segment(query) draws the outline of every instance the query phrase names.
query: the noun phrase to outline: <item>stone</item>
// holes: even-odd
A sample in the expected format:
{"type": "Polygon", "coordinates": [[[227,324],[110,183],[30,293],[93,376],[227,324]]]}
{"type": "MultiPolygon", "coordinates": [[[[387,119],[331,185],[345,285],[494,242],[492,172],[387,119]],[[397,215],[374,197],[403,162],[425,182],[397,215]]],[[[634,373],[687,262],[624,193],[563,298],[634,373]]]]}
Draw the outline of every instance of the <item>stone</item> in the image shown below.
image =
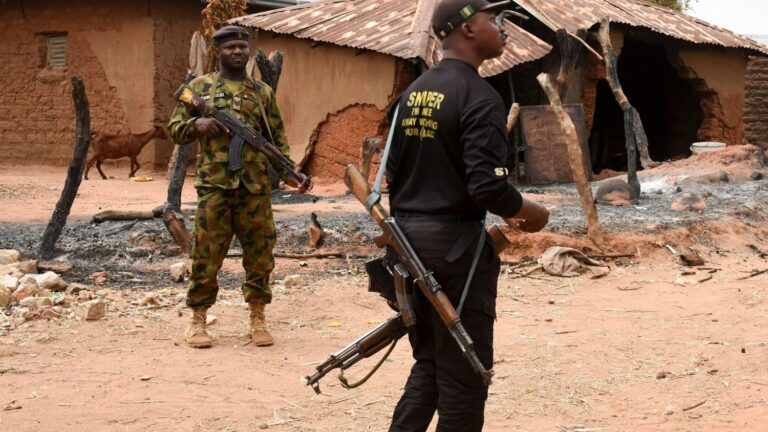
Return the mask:
{"type": "Polygon", "coordinates": [[[40,288],[55,292],[63,291],[67,288],[68,284],[57,274],[50,271],[42,274],[28,274],[21,278],[20,283],[29,278],[35,279],[37,283],[40,288]]]}
{"type": "Polygon", "coordinates": [[[19,261],[20,253],[15,250],[4,249],[0,249],[0,264],[10,264],[15,263],[19,261]]]}
{"type": "Polygon", "coordinates": [[[144,306],[152,306],[160,304],[160,302],[157,294],[151,293],[150,293],[146,295],[140,300],[139,305],[144,306]]]}
{"type": "Polygon", "coordinates": [[[678,212],[689,211],[699,213],[703,213],[707,206],[706,201],[698,195],[690,192],[685,192],[674,200],[671,205],[671,209],[678,212]]]}
{"type": "Polygon", "coordinates": [[[60,306],[64,308],[68,308],[72,306],[74,303],[74,297],[70,295],[65,295],[54,299],[54,303],[56,306],[60,306]]]}
{"type": "Polygon", "coordinates": [[[13,276],[9,275],[0,275],[0,287],[4,287],[8,289],[12,292],[15,291],[19,284],[19,279],[13,276]]]}
{"type": "Polygon", "coordinates": [[[42,262],[38,264],[38,271],[46,272],[47,271],[51,271],[55,272],[59,274],[63,274],[67,273],[72,270],[72,265],[66,263],[60,262],[42,262]]]}
{"type": "Polygon", "coordinates": [[[100,272],[96,272],[89,276],[89,279],[93,281],[96,285],[104,285],[109,279],[109,275],[106,271],[102,271],[100,272]]]}
{"type": "Polygon", "coordinates": [[[162,253],[164,255],[168,257],[174,257],[179,256],[183,254],[183,250],[180,246],[176,245],[169,245],[167,246],[166,246],[162,253]]]}
{"type": "Polygon", "coordinates": [[[153,249],[147,246],[136,246],[138,247],[127,248],[126,253],[130,256],[136,258],[140,258],[152,256],[153,249]]]}
{"type": "Polygon", "coordinates": [[[178,262],[171,265],[170,270],[171,276],[171,280],[178,282],[182,282],[186,276],[189,276],[187,262],[178,262]]]}
{"type": "Polygon", "coordinates": [[[765,177],[764,176],[761,172],[759,172],[756,171],[752,173],[750,177],[751,179],[756,181],[761,180],[765,177]]]}
{"type": "MultiPolygon", "coordinates": [[[[0,286],[0,308],[4,308],[8,306],[11,301],[13,292],[8,288],[4,286],[0,286]]],[[[2,315],[1,312],[0,315],[2,315]]]]}
{"type": "Polygon", "coordinates": [[[25,260],[27,261],[22,261],[18,263],[18,270],[25,274],[38,274],[38,261],[34,260],[25,260]]]}
{"type": "Polygon", "coordinates": [[[80,292],[89,290],[89,287],[85,285],[77,283],[71,283],[69,285],[65,291],[65,294],[77,295],[80,292]]]}
{"type": "Polygon", "coordinates": [[[31,312],[37,311],[42,308],[47,307],[53,307],[54,303],[52,299],[48,297],[28,297],[23,299],[19,302],[19,306],[27,308],[31,312]]]}
{"type": "Polygon", "coordinates": [[[18,263],[14,263],[10,264],[0,264],[0,275],[10,275],[19,278],[25,274],[18,270],[18,263]]]}
{"type": "Polygon", "coordinates": [[[106,304],[103,300],[99,299],[95,299],[84,303],[78,306],[76,314],[79,319],[87,321],[97,320],[104,317],[106,313],[106,304]]]}
{"type": "Polygon", "coordinates": [[[52,307],[43,307],[38,311],[38,315],[42,318],[49,319],[56,319],[62,317],[64,313],[64,309],[60,306],[54,306],[52,307]]]}
{"type": "Polygon", "coordinates": [[[81,291],[78,293],[76,298],[78,302],[85,302],[89,301],[93,299],[93,294],[89,291],[84,291],[81,291]]]}
{"type": "Polygon", "coordinates": [[[35,278],[22,278],[17,289],[13,292],[12,297],[12,302],[19,302],[25,298],[30,297],[36,297],[40,289],[35,278]]]}
{"type": "Polygon", "coordinates": [[[288,275],[290,276],[286,276],[284,280],[284,284],[286,288],[298,287],[303,285],[303,283],[300,276],[298,275],[288,275]]]}

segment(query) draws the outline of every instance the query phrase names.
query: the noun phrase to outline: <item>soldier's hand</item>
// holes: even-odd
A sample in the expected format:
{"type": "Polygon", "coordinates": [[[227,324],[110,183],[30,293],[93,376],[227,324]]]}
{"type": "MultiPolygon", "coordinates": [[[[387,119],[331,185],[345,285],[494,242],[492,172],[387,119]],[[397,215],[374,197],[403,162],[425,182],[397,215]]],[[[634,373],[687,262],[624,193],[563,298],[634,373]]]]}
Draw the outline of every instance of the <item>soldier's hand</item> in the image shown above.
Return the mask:
{"type": "Polygon", "coordinates": [[[511,227],[519,229],[525,232],[531,233],[540,231],[545,227],[548,222],[549,215],[549,211],[543,206],[527,199],[523,197],[523,203],[519,211],[513,217],[504,219],[507,224],[511,227]]]}
{"type": "Polygon", "coordinates": [[[312,189],[313,186],[311,177],[301,173],[296,173],[297,179],[290,176],[285,180],[285,184],[291,187],[298,189],[298,192],[302,194],[312,189]]]}
{"type": "Polygon", "coordinates": [[[194,125],[196,131],[198,136],[202,136],[213,137],[229,133],[229,131],[224,124],[213,118],[203,117],[205,118],[199,118],[195,120],[194,125]]]}

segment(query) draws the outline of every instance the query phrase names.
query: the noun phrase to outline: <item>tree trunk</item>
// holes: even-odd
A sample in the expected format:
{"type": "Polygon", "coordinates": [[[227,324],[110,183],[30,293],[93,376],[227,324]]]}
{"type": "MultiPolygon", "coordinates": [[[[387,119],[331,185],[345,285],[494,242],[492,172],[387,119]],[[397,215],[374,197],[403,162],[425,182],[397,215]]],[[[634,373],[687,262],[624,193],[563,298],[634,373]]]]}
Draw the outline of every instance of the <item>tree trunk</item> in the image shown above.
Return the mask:
{"type": "Polygon", "coordinates": [[[55,244],[59,237],[66,222],[83,176],[87,154],[91,143],[90,132],[90,119],[89,106],[82,78],[76,75],[72,80],[72,95],[75,107],[76,121],[76,142],[74,148],[73,157],[69,165],[65,184],[52,216],[42,238],[38,254],[41,259],[49,259],[53,257],[55,244]]]}
{"type": "MultiPolygon", "coordinates": [[[[255,55],[255,60],[261,76],[261,80],[272,88],[273,92],[276,94],[279,81],[282,69],[283,59],[283,53],[280,51],[271,52],[268,58],[260,48],[255,55]]],[[[267,167],[273,190],[278,190],[280,180],[276,171],[269,162],[267,167]]]]}
{"type": "Polygon", "coordinates": [[[183,252],[188,255],[191,253],[192,239],[190,234],[185,225],[184,219],[180,212],[177,212],[168,206],[165,207],[163,214],[163,220],[164,224],[176,243],[182,248],[183,252]]]}
{"type": "Polygon", "coordinates": [[[268,58],[260,48],[254,57],[261,75],[261,80],[272,88],[273,92],[276,94],[282,68],[283,60],[283,53],[280,51],[271,52],[268,58]]]}
{"type": "Polygon", "coordinates": [[[542,73],[537,78],[542,88],[547,95],[553,108],[559,124],[565,137],[569,161],[573,173],[573,177],[579,193],[582,206],[586,216],[588,235],[591,240],[598,248],[603,249],[604,245],[604,239],[596,207],[587,176],[587,169],[584,163],[583,155],[576,129],[570,117],[563,107],[556,86],[548,74],[542,73]]]}
{"type": "MultiPolygon", "coordinates": [[[[559,72],[555,82],[556,87],[561,101],[565,101],[568,89],[568,85],[571,81],[571,77],[576,67],[578,66],[582,51],[582,45],[575,37],[571,35],[564,29],[559,29],[556,33],[556,35],[561,55],[561,62],[559,72]]],[[[582,31],[581,37],[587,33],[582,31]]]]}
{"type": "Polygon", "coordinates": [[[639,197],[640,187],[636,171],[636,151],[639,150],[641,163],[644,168],[650,168],[660,165],[651,159],[648,150],[648,140],[640,116],[628,100],[619,81],[617,65],[617,57],[610,41],[610,25],[608,19],[603,19],[600,26],[599,39],[602,50],[606,68],[606,78],[617,102],[621,107],[624,114],[625,136],[628,160],[628,183],[637,191],[639,197]]]}

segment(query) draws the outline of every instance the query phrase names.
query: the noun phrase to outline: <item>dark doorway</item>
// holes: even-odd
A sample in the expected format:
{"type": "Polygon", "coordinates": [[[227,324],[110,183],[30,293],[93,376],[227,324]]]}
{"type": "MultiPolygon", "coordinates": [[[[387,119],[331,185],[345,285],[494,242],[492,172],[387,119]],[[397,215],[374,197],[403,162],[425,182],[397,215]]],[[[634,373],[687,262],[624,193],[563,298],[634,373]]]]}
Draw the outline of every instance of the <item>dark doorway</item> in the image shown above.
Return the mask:
{"type": "Polygon", "coordinates": [[[589,139],[590,156],[593,172],[598,173],[604,169],[609,169],[619,171],[625,171],[627,167],[627,155],[624,135],[623,120],[623,113],[613,94],[607,81],[601,79],[597,85],[595,110],[593,124],[589,139]]]}
{"type": "MultiPolygon", "coordinates": [[[[639,111],[649,142],[650,157],[658,162],[681,156],[690,156],[690,144],[697,142],[697,134],[703,119],[700,96],[690,82],[679,77],[676,70],[669,62],[666,49],[661,45],[643,42],[627,38],[618,61],[619,78],[630,103],[639,111]]],[[[605,168],[626,171],[626,151],[624,147],[623,115],[605,81],[598,84],[594,125],[590,137],[590,149],[592,153],[593,171],[598,172],[605,168]]]]}

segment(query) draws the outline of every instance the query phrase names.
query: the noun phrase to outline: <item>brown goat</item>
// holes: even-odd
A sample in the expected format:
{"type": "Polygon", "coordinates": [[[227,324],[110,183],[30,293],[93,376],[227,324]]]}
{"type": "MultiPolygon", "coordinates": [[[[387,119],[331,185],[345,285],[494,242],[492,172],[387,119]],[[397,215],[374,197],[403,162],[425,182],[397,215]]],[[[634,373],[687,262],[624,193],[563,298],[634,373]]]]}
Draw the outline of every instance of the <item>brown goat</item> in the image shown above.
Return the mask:
{"type": "Polygon", "coordinates": [[[94,154],[88,162],[85,172],[84,178],[88,180],[88,173],[94,163],[102,178],[107,179],[101,168],[102,162],[107,159],[116,159],[127,157],[131,158],[131,170],[128,178],[133,177],[140,167],[137,157],[147,143],[154,138],[159,138],[163,139],[168,138],[163,126],[155,125],[152,129],[146,132],[138,134],[117,135],[96,133],[92,134],[92,147],[94,154]]]}

